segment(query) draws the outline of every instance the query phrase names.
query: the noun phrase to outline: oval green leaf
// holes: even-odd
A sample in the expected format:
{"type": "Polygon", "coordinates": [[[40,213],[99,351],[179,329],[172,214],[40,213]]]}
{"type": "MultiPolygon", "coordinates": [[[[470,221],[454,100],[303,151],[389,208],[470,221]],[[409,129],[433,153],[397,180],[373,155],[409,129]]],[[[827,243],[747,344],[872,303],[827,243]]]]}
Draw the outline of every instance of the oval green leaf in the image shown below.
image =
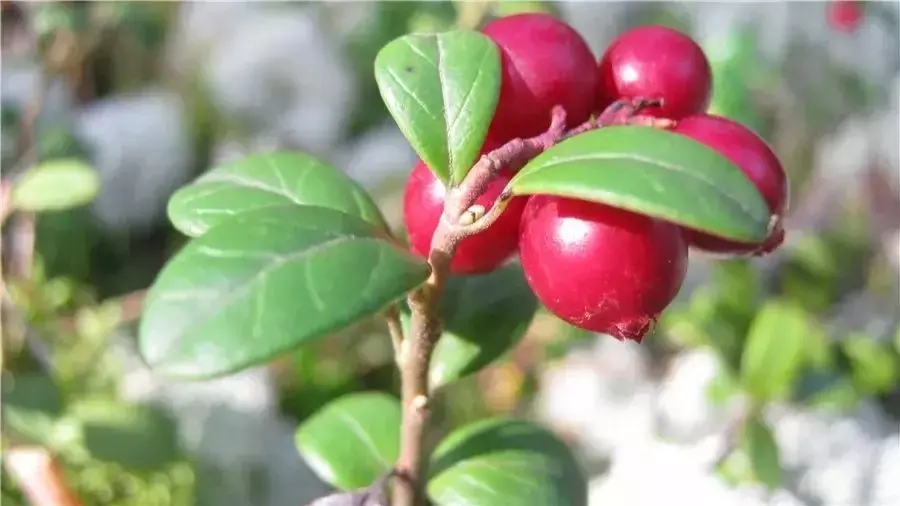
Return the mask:
{"type": "Polygon", "coordinates": [[[770,427],[757,415],[751,415],[744,422],[741,435],[741,448],[749,460],[753,476],[756,480],[770,490],[778,489],[782,482],[782,470],[778,446],[770,427]]]}
{"type": "Polygon", "coordinates": [[[746,339],[741,359],[741,380],[747,391],[757,400],[763,402],[787,398],[792,393],[795,381],[807,358],[805,354],[809,342],[820,337],[820,332],[811,320],[811,316],[802,308],[787,300],[772,299],[764,304],[754,319],[746,339]]]}
{"type": "Polygon", "coordinates": [[[366,191],[356,182],[335,168],[303,153],[278,152],[251,156],[214,169],[200,176],[197,180],[175,192],[169,200],[167,212],[170,220],[179,231],[191,237],[200,236],[213,226],[232,216],[249,211],[279,207],[287,204],[316,206],[334,209],[360,218],[382,228],[386,228],[381,212],[366,191]]]}
{"type": "Polygon", "coordinates": [[[11,200],[14,209],[33,212],[64,210],[91,203],[100,189],[100,178],[96,171],[81,160],[72,158],[70,159],[56,159],[42,163],[25,172],[15,184],[12,191],[11,200]]]}
{"type": "Polygon", "coordinates": [[[500,88],[500,56],[496,45],[484,35],[471,30],[456,30],[435,34],[411,34],[396,39],[385,46],[378,54],[375,61],[375,78],[383,100],[404,135],[421,158],[445,184],[455,185],[463,179],[479,155],[496,106],[500,88]]]}
{"type": "Polygon", "coordinates": [[[310,206],[288,206],[245,212],[210,229],[206,234],[189,242],[163,269],[148,294],[140,327],[140,348],[145,361],[160,374],[186,378],[204,378],[235,372],[263,362],[279,354],[382,310],[428,279],[429,264],[396,245],[381,238],[382,231],[356,217],[332,209],[310,206]]]}
{"type": "Polygon", "coordinates": [[[324,481],[341,490],[354,490],[368,486],[393,467],[399,453],[400,428],[402,413],[400,402],[394,397],[383,393],[365,392],[346,395],[331,402],[311,416],[301,424],[296,434],[296,443],[300,453],[317,475],[324,481]]]}
{"type": "Polygon", "coordinates": [[[440,444],[433,456],[431,466],[431,478],[427,486],[428,494],[436,506],[585,506],[587,502],[587,484],[585,475],[568,446],[545,429],[524,421],[502,418],[497,418],[476,423],[454,432],[440,444]]]}
{"type": "Polygon", "coordinates": [[[729,239],[748,242],[759,242],[765,239],[770,217],[768,207],[756,188],[740,170],[720,154],[689,138],[661,129],[637,126],[614,126],[595,130],[570,138],[551,148],[529,162],[509,183],[515,195],[550,194],[598,202],[662,219],[729,239]]]}
{"type": "MultiPolygon", "coordinates": [[[[433,390],[476,372],[493,362],[518,343],[524,335],[538,307],[537,300],[524,278],[520,264],[511,264],[486,275],[452,277],[447,284],[442,300],[441,313],[444,319],[444,330],[435,348],[430,365],[430,385],[433,390]]],[[[408,315],[403,313],[404,323],[408,325],[408,315]]]]}

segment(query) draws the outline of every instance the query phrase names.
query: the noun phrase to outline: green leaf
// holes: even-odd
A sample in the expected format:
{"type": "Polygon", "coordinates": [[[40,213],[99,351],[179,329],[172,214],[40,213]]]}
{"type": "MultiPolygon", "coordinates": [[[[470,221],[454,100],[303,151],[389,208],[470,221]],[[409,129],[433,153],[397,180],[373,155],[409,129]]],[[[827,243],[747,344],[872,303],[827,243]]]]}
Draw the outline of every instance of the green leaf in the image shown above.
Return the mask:
{"type": "Polygon", "coordinates": [[[741,449],[748,457],[753,475],[757,480],[771,490],[779,488],[782,481],[782,471],[778,446],[770,427],[758,416],[750,416],[744,421],[741,439],[741,449]]]}
{"type": "Polygon", "coordinates": [[[549,431],[524,421],[499,418],[479,422],[455,431],[441,443],[433,455],[431,467],[432,476],[427,486],[428,494],[436,506],[492,506],[499,505],[536,506],[587,506],[587,487],[586,478],[570,449],[549,431]]]}
{"type": "Polygon", "coordinates": [[[570,138],[551,148],[529,162],[509,183],[514,195],[549,194],[598,202],[667,220],[678,224],[737,241],[760,242],[765,239],[770,215],[767,205],[755,187],[741,171],[721,155],[700,143],[681,135],[655,128],[635,126],[614,126],[595,130],[570,138]]]}
{"type": "Polygon", "coordinates": [[[5,434],[10,437],[10,429],[16,438],[21,438],[28,442],[54,447],[55,427],[64,410],[64,403],[61,393],[50,377],[35,372],[15,375],[5,374],[2,381],[2,418],[5,434]]]}
{"type": "Polygon", "coordinates": [[[853,382],[865,395],[876,395],[890,392],[894,387],[898,378],[898,366],[896,357],[890,348],[877,342],[869,336],[861,333],[856,333],[843,340],[840,346],[849,359],[852,369],[853,382]]]}
{"type": "Polygon", "coordinates": [[[340,211],[314,206],[285,206],[245,212],[210,229],[206,234],[193,240],[165,266],[149,292],[140,329],[140,347],[146,362],[160,374],[188,378],[214,377],[251,367],[383,309],[426,280],[431,270],[427,263],[398,246],[381,238],[383,233],[373,225],[340,211]]]}
{"type": "Polygon", "coordinates": [[[362,187],[339,170],[305,154],[282,152],[268,154],[254,155],[209,171],[198,178],[195,182],[176,191],[168,202],[168,215],[176,229],[188,236],[195,237],[202,235],[211,227],[233,216],[246,212],[283,206],[289,204],[325,207],[353,215],[382,228],[386,228],[384,218],[372,199],[362,187]]]}
{"type": "Polygon", "coordinates": [[[436,34],[411,34],[396,39],[385,46],[378,54],[375,61],[375,77],[383,100],[402,132],[422,159],[445,184],[454,185],[460,182],[474,163],[481,149],[496,106],[500,88],[500,56],[496,45],[482,33],[466,30],[455,30],[436,34]]]}
{"type": "Polygon", "coordinates": [[[800,307],[788,301],[773,299],[764,304],[754,320],[747,337],[743,352],[741,364],[741,377],[743,385],[751,395],[760,401],[767,401],[787,398],[791,393],[799,372],[805,361],[804,349],[810,336],[818,332],[808,313],[800,307]]]}
{"type": "MultiPolygon", "coordinates": [[[[432,389],[436,389],[475,372],[488,365],[518,343],[524,335],[538,307],[537,300],[529,288],[519,265],[511,264],[488,274],[479,276],[463,276],[450,278],[443,296],[441,313],[444,319],[444,331],[436,346],[430,365],[430,382],[432,389]]],[[[404,313],[402,317],[408,325],[408,315],[404,313]]]]}
{"type": "Polygon", "coordinates": [[[397,399],[384,393],[366,392],[346,395],[330,403],[308,418],[299,428],[296,435],[296,443],[301,455],[321,479],[342,490],[353,490],[367,486],[392,468],[399,454],[401,414],[401,406],[397,399]]]}
{"type": "Polygon", "coordinates": [[[83,205],[92,201],[100,189],[100,180],[98,174],[81,160],[73,159],[57,159],[42,163],[25,172],[15,185],[12,192],[11,200],[14,208],[18,210],[35,212],[67,209],[83,205]]]}
{"type": "Polygon", "coordinates": [[[93,458],[103,461],[118,463],[129,469],[138,470],[148,470],[161,469],[178,458],[180,453],[174,420],[157,408],[143,405],[131,405],[103,400],[87,400],[72,407],[71,416],[81,424],[85,446],[93,458]]]}

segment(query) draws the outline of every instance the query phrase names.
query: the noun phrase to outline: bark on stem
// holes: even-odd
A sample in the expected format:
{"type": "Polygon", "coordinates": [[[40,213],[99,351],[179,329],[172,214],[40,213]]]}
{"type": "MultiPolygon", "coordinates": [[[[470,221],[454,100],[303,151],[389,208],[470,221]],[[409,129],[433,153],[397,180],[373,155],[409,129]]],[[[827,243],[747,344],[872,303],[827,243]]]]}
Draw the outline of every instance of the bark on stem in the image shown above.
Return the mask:
{"type": "Polygon", "coordinates": [[[489,210],[471,207],[501,169],[506,168],[516,171],[545,150],[568,137],[596,128],[613,124],[636,123],[652,126],[672,126],[670,121],[636,116],[640,109],[659,102],[640,100],[618,102],[612,105],[595,121],[590,121],[566,132],[566,114],[561,106],[553,108],[550,128],[545,133],[529,139],[515,139],[481,157],[458,187],[449,189],[443,214],[432,241],[429,262],[433,271],[424,285],[409,295],[408,300],[411,311],[410,334],[403,339],[398,364],[400,368],[403,412],[400,455],[395,468],[395,474],[398,479],[393,491],[393,506],[417,506],[423,503],[424,495],[423,477],[427,476],[427,462],[424,442],[430,411],[428,376],[432,352],[441,332],[440,299],[453,255],[459,242],[466,237],[485,230],[501,215],[511,195],[508,191],[503,193],[489,210]]]}

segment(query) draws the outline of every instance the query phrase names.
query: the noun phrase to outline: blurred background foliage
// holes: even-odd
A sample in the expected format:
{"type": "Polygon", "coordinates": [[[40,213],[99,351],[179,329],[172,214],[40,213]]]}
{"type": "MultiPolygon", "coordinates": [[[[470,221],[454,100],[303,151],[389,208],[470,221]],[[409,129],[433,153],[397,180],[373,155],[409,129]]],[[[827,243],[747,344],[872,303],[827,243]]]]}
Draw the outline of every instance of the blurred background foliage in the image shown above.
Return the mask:
{"type": "Polygon", "coordinates": [[[165,220],[165,203],[172,191],[212,166],[243,154],[280,148],[301,150],[333,162],[372,190],[395,225],[399,225],[399,195],[415,156],[387,115],[372,77],[372,61],[382,45],[405,32],[477,27],[492,17],[537,10],[565,18],[583,34],[597,55],[616,34],[638,24],[657,23],[688,31],[705,47],[715,72],[713,111],[743,121],[772,143],[792,177],[792,208],[787,246],[766,259],[713,261],[694,254],[687,283],[653,335],[639,347],[580,332],[539,311],[522,343],[502,360],[448,389],[435,410],[439,431],[495,412],[537,417],[575,445],[591,475],[591,504],[652,504],[683,499],[703,504],[792,504],[884,506],[900,502],[900,344],[898,274],[900,267],[900,191],[898,187],[898,3],[860,2],[860,20],[850,31],[837,26],[826,3],[694,4],[523,1],[458,2],[212,3],[174,2],[2,2],[3,352],[3,500],[23,505],[21,476],[9,476],[15,448],[37,444],[55,458],[75,494],[87,505],[302,504],[326,491],[293,450],[293,427],[337,395],[360,390],[395,390],[397,381],[385,329],[377,321],[362,323],[256,370],[201,384],[175,384],[156,378],[144,369],[134,351],[134,322],[139,319],[142,292],[183,240],[165,220]],[[646,482],[683,475],[682,487],[646,487],[646,482]]]}

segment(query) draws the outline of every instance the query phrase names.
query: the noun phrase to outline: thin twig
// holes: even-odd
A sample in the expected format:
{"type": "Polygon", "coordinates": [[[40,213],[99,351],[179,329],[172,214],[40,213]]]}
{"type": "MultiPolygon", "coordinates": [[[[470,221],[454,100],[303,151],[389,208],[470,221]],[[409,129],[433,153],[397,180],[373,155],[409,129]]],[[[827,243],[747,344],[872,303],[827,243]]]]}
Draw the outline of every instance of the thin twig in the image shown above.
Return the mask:
{"type": "MultiPolygon", "coordinates": [[[[647,100],[635,100],[616,103],[596,121],[591,121],[566,132],[566,114],[563,108],[558,106],[553,109],[550,126],[546,132],[530,139],[515,139],[480,158],[460,184],[450,190],[442,215],[432,240],[429,262],[433,271],[424,285],[410,294],[408,300],[412,315],[409,335],[402,342],[399,365],[401,375],[402,393],[401,399],[403,412],[400,453],[395,469],[397,478],[394,489],[393,505],[398,506],[417,506],[423,502],[422,478],[427,472],[425,437],[430,411],[428,376],[432,352],[442,330],[442,324],[439,312],[440,300],[455,250],[462,239],[487,228],[502,212],[512,193],[505,191],[485,214],[483,207],[472,205],[503,168],[516,171],[545,150],[568,137],[604,126],[629,123],[642,108],[655,103],[647,100]]],[[[660,122],[642,120],[641,124],[656,125],[660,122]]],[[[665,122],[662,126],[670,126],[672,122],[665,122]]]]}
{"type": "Polygon", "coordinates": [[[386,312],[385,317],[391,339],[394,354],[396,363],[399,365],[402,361],[401,354],[402,347],[403,345],[404,335],[399,313],[396,305],[389,307],[386,312]]]}

